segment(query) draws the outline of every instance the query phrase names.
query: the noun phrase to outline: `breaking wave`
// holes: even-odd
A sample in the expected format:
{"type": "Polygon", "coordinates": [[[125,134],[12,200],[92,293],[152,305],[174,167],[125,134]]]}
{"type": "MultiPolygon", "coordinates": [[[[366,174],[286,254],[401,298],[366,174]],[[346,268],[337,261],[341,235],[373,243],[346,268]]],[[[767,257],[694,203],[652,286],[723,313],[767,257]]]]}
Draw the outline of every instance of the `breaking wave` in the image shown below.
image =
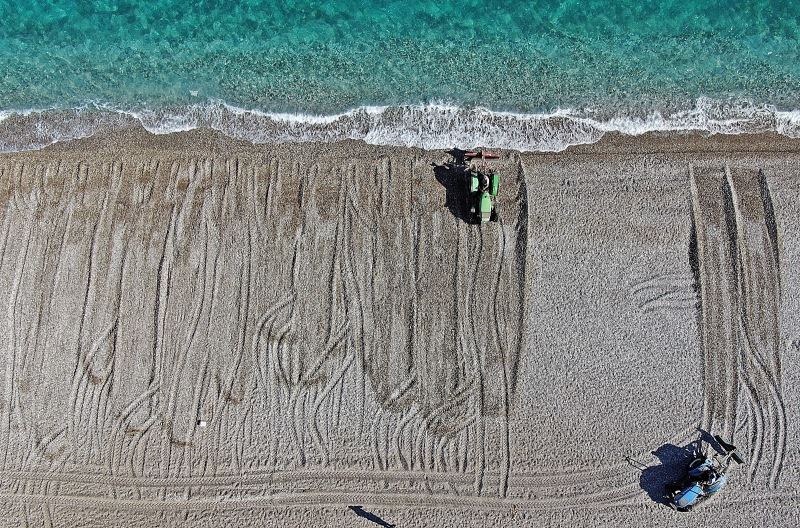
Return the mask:
{"type": "Polygon", "coordinates": [[[782,111],[773,106],[745,101],[724,102],[700,98],[688,109],[670,112],[654,111],[637,116],[603,115],[600,111],[559,109],[550,113],[529,114],[495,111],[480,107],[468,108],[444,104],[381,106],[363,106],[340,114],[320,116],[266,112],[236,107],[219,100],[168,109],[125,109],[106,104],[93,103],[79,108],[0,112],[0,151],[7,152],[38,149],[57,142],[81,138],[139,125],[154,134],[165,134],[203,128],[213,129],[233,138],[260,144],[291,142],[329,142],[350,139],[362,140],[370,144],[415,147],[429,149],[487,147],[513,149],[524,151],[561,151],[572,145],[594,143],[610,132],[635,135],[656,131],[692,132],[706,134],[733,134],[775,132],[793,138],[800,138],[800,110],[782,111]]]}

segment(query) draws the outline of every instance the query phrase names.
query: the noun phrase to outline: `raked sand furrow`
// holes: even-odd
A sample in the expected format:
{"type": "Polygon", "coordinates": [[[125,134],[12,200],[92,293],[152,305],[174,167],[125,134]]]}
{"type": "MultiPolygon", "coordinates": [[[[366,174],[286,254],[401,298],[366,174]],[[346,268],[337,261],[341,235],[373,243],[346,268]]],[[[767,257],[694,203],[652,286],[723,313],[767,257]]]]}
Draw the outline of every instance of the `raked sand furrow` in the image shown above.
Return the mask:
{"type": "Polygon", "coordinates": [[[737,367],[739,351],[738,316],[739,299],[736,272],[734,267],[735,245],[732,241],[730,210],[732,206],[729,202],[724,170],[715,167],[707,168],[693,167],[690,176],[694,230],[697,242],[697,257],[700,281],[700,325],[704,363],[703,370],[704,417],[702,426],[707,430],[721,431],[726,437],[730,437],[735,429],[736,409],[739,388],[737,367]]]}
{"type": "MultiPolygon", "coordinates": [[[[356,502],[378,506],[415,526],[428,525],[440,512],[461,512],[461,525],[547,523],[569,511],[574,525],[600,516],[613,524],[674,522],[652,499],[655,484],[625,461],[628,455],[656,469],[661,446],[683,447],[701,426],[730,435],[747,415],[761,454],[749,496],[768,498],[767,485],[795,486],[797,370],[781,343],[794,320],[779,301],[792,304],[796,235],[784,209],[791,207],[800,160],[793,143],[774,144],[761,137],[762,151],[743,154],[736,139],[608,141],[561,154],[500,153],[500,222],[479,226],[464,223],[465,181],[443,169],[448,154],[359,144],[259,146],[235,143],[204,132],[162,137],[133,133],[116,141],[100,138],[0,158],[0,363],[2,404],[0,432],[6,464],[0,475],[2,499],[33,522],[46,518],[31,505],[47,504],[49,519],[77,519],[89,507],[97,524],[112,524],[115,509],[160,520],[224,511],[283,512],[309,519],[326,510],[333,525],[348,525],[336,512],[356,502]],[[691,258],[695,257],[702,303],[698,322],[691,258]],[[763,167],[758,181],[736,167],[763,167]],[[762,199],[764,179],[775,205],[762,199]],[[750,352],[738,356],[741,333],[750,352]]],[[[694,514],[698,522],[733,519],[747,473],[735,469],[729,490],[694,514]]]]}
{"type": "MultiPolygon", "coordinates": [[[[780,273],[775,233],[769,230],[774,224],[774,217],[770,218],[769,191],[765,178],[758,170],[729,169],[727,173],[736,217],[741,328],[743,336],[742,360],[743,364],[742,375],[746,377],[766,418],[764,440],[770,452],[768,483],[772,487],[777,486],[785,455],[786,441],[786,414],[783,400],[781,376],[781,360],[782,350],[779,333],[780,273]]],[[[758,468],[757,461],[752,461],[751,476],[758,468]]]]}

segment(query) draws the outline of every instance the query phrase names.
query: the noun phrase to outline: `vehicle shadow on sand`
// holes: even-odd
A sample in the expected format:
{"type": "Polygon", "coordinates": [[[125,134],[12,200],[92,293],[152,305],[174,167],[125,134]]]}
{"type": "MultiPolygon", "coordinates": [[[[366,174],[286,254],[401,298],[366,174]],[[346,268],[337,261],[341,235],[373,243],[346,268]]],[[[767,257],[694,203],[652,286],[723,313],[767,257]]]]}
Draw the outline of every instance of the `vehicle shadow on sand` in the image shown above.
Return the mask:
{"type": "Polygon", "coordinates": [[[668,501],[666,490],[668,485],[681,479],[685,473],[686,469],[693,458],[696,443],[694,441],[682,448],[668,442],[651,453],[658,459],[659,464],[642,467],[639,480],[640,486],[655,503],[667,505],[668,501]]]}
{"type": "Polygon", "coordinates": [[[468,202],[469,196],[467,169],[464,158],[464,151],[457,149],[453,149],[447,152],[452,156],[452,160],[440,165],[432,164],[434,174],[436,179],[445,189],[445,205],[454,217],[468,223],[472,223],[468,210],[469,206],[468,202]]]}
{"type": "Polygon", "coordinates": [[[640,486],[654,502],[667,505],[669,501],[666,493],[667,486],[676,482],[683,478],[688,470],[689,463],[698,456],[702,442],[706,443],[714,449],[718,450],[717,442],[710,433],[702,429],[698,429],[699,437],[681,447],[668,442],[651,453],[657,458],[659,463],[655,465],[646,465],[627,456],[628,463],[640,471],[640,486]]]}

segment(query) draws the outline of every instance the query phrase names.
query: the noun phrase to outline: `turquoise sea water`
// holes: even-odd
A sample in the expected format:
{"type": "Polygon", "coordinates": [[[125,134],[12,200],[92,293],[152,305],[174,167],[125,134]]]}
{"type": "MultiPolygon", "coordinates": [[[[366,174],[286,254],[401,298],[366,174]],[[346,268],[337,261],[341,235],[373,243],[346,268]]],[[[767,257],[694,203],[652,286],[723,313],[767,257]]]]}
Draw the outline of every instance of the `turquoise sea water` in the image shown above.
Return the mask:
{"type": "Polygon", "coordinates": [[[744,130],[778,128],[791,135],[797,132],[800,103],[800,8],[795,1],[670,0],[654,1],[619,0],[506,2],[450,1],[391,1],[367,3],[351,0],[310,1],[126,1],[0,0],[0,119],[32,109],[45,110],[0,125],[0,148],[24,147],[2,139],[3,133],[20,138],[19,127],[39,126],[31,145],[74,135],[86,135],[111,119],[98,114],[123,111],[157,132],[207,125],[252,140],[365,138],[369,140],[423,145],[492,140],[503,146],[543,146],[533,135],[568,134],[576,127],[578,143],[586,128],[621,129],[704,127],[711,132],[744,130]],[[274,113],[332,116],[346,112],[347,119],[314,120],[275,118],[274,113]],[[424,130],[425,139],[414,135],[414,128],[424,130]]]}

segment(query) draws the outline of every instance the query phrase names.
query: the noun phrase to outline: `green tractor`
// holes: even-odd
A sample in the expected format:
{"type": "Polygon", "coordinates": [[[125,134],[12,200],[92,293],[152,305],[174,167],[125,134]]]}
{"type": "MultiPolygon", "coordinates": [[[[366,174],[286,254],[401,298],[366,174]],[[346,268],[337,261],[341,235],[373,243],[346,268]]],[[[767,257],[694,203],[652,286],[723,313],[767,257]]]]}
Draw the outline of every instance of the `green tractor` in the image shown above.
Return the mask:
{"type": "Polygon", "coordinates": [[[499,175],[492,170],[484,171],[472,169],[467,172],[470,184],[470,192],[469,196],[470,204],[470,217],[473,222],[482,224],[492,221],[498,221],[498,216],[494,200],[498,193],[499,185],[499,175]]]}

